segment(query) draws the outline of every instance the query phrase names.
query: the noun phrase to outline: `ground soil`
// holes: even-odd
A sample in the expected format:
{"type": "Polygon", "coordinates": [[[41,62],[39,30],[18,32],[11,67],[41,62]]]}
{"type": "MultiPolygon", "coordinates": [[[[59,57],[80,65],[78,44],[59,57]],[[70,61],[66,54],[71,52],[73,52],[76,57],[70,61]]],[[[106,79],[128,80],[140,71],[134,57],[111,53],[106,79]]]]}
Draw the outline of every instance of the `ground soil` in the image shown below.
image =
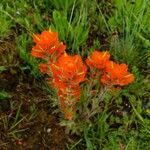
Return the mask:
{"type": "Polygon", "coordinates": [[[50,150],[64,150],[68,142],[71,141],[71,137],[65,133],[65,129],[59,125],[59,118],[58,114],[53,114],[53,109],[51,106],[51,102],[50,97],[46,91],[45,91],[39,86],[37,81],[28,73],[23,72],[20,68],[21,62],[18,57],[13,51],[15,51],[15,42],[8,39],[5,40],[1,40],[1,46],[0,50],[1,58],[0,65],[6,67],[6,70],[0,73],[0,91],[6,91],[10,96],[0,101],[0,150],[50,150]],[[10,53],[12,54],[11,63],[7,60],[10,53]]]}

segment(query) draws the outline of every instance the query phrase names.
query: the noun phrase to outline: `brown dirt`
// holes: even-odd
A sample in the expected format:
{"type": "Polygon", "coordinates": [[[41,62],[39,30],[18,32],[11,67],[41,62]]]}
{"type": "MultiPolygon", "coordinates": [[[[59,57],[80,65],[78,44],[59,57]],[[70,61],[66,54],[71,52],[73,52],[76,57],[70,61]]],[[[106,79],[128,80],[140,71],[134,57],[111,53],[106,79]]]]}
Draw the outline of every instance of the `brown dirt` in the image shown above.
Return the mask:
{"type": "Polygon", "coordinates": [[[0,53],[3,58],[0,64],[1,65],[6,67],[6,70],[0,73],[0,91],[4,90],[12,96],[7,98],[0,101],[0,150],[50,150],[65,150],[66,146],[66,143],[68,143],[70,138],[65,132],[65,129],[59,125],[59,116],[56,114],[52,114],[53,110],[51,106],[51,101],[48,94],[42,89],[38,83],[30,74],[26,74],[22,72],[18,66],[19,61],[16,54],[15,47],[15,43],[13,40],[11,43],[11,45],[8,39],[4,42],[3,40],[1,43],[0,53]],[[13,56],[11,63],[7,60],[8,56],[12,52],[13,56]]]}

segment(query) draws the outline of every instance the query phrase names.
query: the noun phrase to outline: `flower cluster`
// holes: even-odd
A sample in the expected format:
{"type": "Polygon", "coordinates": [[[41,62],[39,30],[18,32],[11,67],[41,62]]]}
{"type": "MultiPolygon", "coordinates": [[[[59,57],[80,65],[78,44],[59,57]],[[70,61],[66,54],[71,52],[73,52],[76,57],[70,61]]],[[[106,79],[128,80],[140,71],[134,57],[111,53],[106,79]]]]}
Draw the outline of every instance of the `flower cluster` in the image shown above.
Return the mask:
{"type": "Polygon", "coordinates": [[[102,77],[101,80],[102,83],[105,84],[119,85],[121,86],[128,85],[128,84],[133,82],[134,80],[134,75],[128,72],[128,66],[125,64],[118,64],[112,61],[108,61],[110,62],[107,62],[106,67],[106,71],[102,77]]]}
{"type": "Polygon", "coordinates": [[[65,53],[65,54],[60,57],[57,62],[52,64],[51,67],[51,68],[53,75],[53,84],[56,89],[58,89],[58,95],[60,99],[60,103],[61,109],[64,113],[66,119],[72,119],[75,108],[76,101],[77,102],[80,98],[80,86],[79,84],[85,80],[85,77],[87,70],[86,66],[84,65],[80,56],[79,55],[71,56],[70,56],[65,53]]]}
{"type": "Polygon", "coordinates": [[[43,31],[41,34],[33,35],[33,41],[35,42],[35,46],[33,47],[31,53],[33,57],[40,58],[44,61],[38,65],[41,72],[50,76],[50,85],[56,89],[58,94],[60,110],[64,113],[65,119],[72,120],[76,111],[76,104],[80,99],[80,94],[81,92],[80,85],[85,79],[87,72],[87,67],[88,65],[91,71],[94,67],[96,69],[101,83],[105,85],[118,85],[123,86],[128,84],[134,81],[134,75],[128,72],[128,66],[125,64],[118,64],[110,60],[110,55],[108,51],[101,52],[96,50],[86,59],[87,66],[84,64],[80,55],[76,55],[72,56],[67,54],[65,50],[66,46],[58,40],[58,33],[50,31],[43,31]]]}
{"type": "Polygon", "coordinates": [[[43,73],[47,73],[49,69],[49,65],[57,60],[65,51],[66,47],[63,43],[59,41],[58,36],[59,35],[55,32],[53,32],[50,30],[48,31],[44,31],[40,34],[34,34],[33,37],[33,41],[35,42],[35,46],[33,46],[31,53],[33,57],[44,59],[42,60],[46,62],[44,63],[40,63],[39,66],[41,72],[43,73]]]}
{"type": "Polygon", "coordinates": [[[110,60],[110,55],[108,51],[103,52],[95,51],[86,59],[86,61],[87,65],[91,68],[95,68],[99,70],[101,72],[99,72],[101,76],[100,79],[101,83],[103,83],[105,85],[117,85],[124,86],[129,84],[133,82],[134,80],[134,75],[128,72],[128,66],[125,64],[119,64],[114,62],[110,60]]]}
{"type": "Polygon", "coordinates": [[[56,32],[48,31],[44,31],[39,35],[33,35],[33,41],[37,44],[32,48],[31,55],[35,57],[43,59],[46,63],[41,63],[39,64],[39,68],[42,73],[47,74],[51,77],[50,85],[57,89],[57,93],[59,98],[59,104],[61,111],[64,113],[65,119],[72,120],[76,109],[75,106],[78,101],[79,101],[80,97],[80,83],[84,81],[86,75],[87,69],[86,65],[83,64],[82,59],[79,55],[72,56],[68,55],[65,51],[66,47],[62,42],[59,42],[58,35],[56,32]]]}
{"type": "Polygon", "coordinates": [[[102,70],[106,68],[106,64],[109,60],[110,59],[110,55],[108,51],[102,52],[100,52],[96,50],[90,55],[92,56],[90,56],[86,59],[86,63],[89,67],[93,68],[91,67],[96,68],[102,70]]]}
{"type": "Polygon", "coordinates": [[[51,30],[49,31],[44,31],[40,34],[33,35],[33,40],[36,44],[32,49],[32,56],[39,58],[46,59],[46,61],[49,57],[49,61],[53,61],[54,59],[51,60],[50,58],[52,57],[56,57],[56,58],[58,57],[65,51],[66,47],[63,43],[59,41],[58,36],[59,35],[55,32],[52,32],[51,30]]]}

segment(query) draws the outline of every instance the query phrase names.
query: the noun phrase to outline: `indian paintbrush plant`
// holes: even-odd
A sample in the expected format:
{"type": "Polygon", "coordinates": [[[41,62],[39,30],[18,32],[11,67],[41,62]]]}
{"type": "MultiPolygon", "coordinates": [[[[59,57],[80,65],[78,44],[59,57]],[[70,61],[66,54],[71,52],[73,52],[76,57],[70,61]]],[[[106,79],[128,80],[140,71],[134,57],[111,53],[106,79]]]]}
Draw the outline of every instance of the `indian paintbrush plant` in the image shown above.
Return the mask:
{"type": "Polygon", "coordinates": [[[111,60],[110,61],[110,56],[109,51],[104,51],[94,50],[90,56],[86,59],[85,64],[79,54],[75,55],[71,55],[67,54],[66,49],[66,45],[58,39],[58,33],[48,30],[43,32],[40,34],[33,34],[33,41],[35,42],[35,46],[33,46],[31,53],[34,57],[41,59],[43,61],[39,64],[39,68],[42,74],[48,74],[48,83],[50,87],[55,89],[57,93],[58,99],[58,103],[60,111],[64,114],[64,119],[70,121],[75,122],[78,116],[85,119],[85,121],[88,120],[95,115],[103,111],[101,107],[105,100],[105,96],[108,91],[116,87],[121,87],[126,86],[134,81],[134,75],[129,72],[127,64],[119,64],[111,60]],[[84,105],[78,108],[77,104],[84,98],[83,103],[79,104],[84,105]],[[83,83],[83,86],[80,84],[83,83]],[[85,91],[85,93],[82,92],[85,91]]]}

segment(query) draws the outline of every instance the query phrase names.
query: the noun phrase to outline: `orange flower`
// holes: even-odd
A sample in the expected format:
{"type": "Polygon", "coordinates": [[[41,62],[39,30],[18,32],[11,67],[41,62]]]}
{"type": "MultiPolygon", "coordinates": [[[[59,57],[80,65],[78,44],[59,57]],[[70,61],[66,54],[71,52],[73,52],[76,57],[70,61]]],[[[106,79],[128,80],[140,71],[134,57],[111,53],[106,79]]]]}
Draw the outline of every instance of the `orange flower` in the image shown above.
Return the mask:
{"type": "Polygon", "coordinates": [[[67,87],[67,85],[64,81],[63,83],[59,78],[54,78],[52,82],[53,82],[53,86],[57,88],[57,89],[61,89],[60,90],[65,92],[67,87]]]}
{"type": "Polygon", "coordinates": [[[106,67],[106,72],[101,78],[101,82],[104,84],[109,84],[118,85],[122,86],[127,85],[133,82],[134,80],[134,75],[129,73],[128,70],[128,66],[125,64],[118,64],[112,61],[108,61],[110,62],[107,62],[106,67]]]}
{"type": "Polygon", "coordinates": [[[51,64],[51,69],[53,77],[53,85],[57,90],[58,88],[58,95],[60,102],[60,108],[64,114],[66,119],[72,119],[74,112],[75,114],[75,109],[72,110],[72,108],[75,108],[75,105],[80,98],[80,86],[79,84],[85,80],[85,77],[87,70],[86,66],[84,65],[80,56],[78,55],[73,56],[67,55],[66,53],[64,54],[58,58],[57,62],[51,64]],[[70,110],[72,111],[67,111],[70,110]]]}
{"type": "Polygon", "coordinates": [[[33,36],[33,40],[36,44],[32,49],[31,53],[32,55],[33,56],[39,58],[46,59],[50,57],[52,55],[53,59],[55,57],[57,58],[65,51],[66,47],[62,42],[59,42],[58,35],[56,32],[48,31],[44,31],[40,34],[34,34],[33,36]]]}
{"type": "Polygon", "coordinates": [[[48,48],[54,44],[58,41],[58,34],[56,32],[52,32],[51,30],[49,31],[44,31],[40,34],[33,34],[33,41],[37,44],[43,46],[45,46],[41,48],[46,49],[48,48]]]}
{"type": "MultiPolygon", "coordinates": [[[[61,56],[56,63],[51,64],[51,68],[53,76],[53,86],[61,91],[63,91],[63,94],[64,94],[73,95],[71,96],[75,98],[78,99],[80,98],[80,88],[79,84],[85,80],[85,77],[87,70],[86,66],[83,63],[81,57],[77,55],[73,56],[70,56],[66,54],[65,54],[61,56]]],[[[67,95],[64,95],[65,96],[67,95]]]]}
{"type": "Polygon", "coordinates": [[[70,110],[69,112],[68,110],[64,112],[64,118],[68,120],[72,120],[74,116],[74,111],[70,110]]]}
{"type": "Polygon", "coordinates": [[[40,63],[39,66],[39,68],[42,74],[43,73],[44,74],[48,72],[48,65],[46,64],[40,63]]]}
{"type": "Polygon", "coordinates": [[[95,50],[92,54],[93,55],[89,56],[86,60],[86,63],[89,67],[93,67],[99,69],[105,69],[106,63],[108,60],[109,62],[110,55],[108,51],[100,52],[95,50]]]}
{"type": "Polygon", "coordinates": [[[77,55],[73,56],[70,56],[66,54],[65,54],[60,57],[59,58],[57,62],[52,64],[51,67],[54,79],[58,79],[63,82],[70,83],[68,84],[72,83],[73,85],[73,83],[78,84],[86,79],[85,78],[85,77],[87,70],[86,66],[83,63],[81,57],[77,55]]]}
{"type": "Polygon", "coordinates": [[[45,53],[43,49],[38,45],[36,45],[32,48],[31,55],[38,58],[46,59],[45,58],[45,53]]]}

